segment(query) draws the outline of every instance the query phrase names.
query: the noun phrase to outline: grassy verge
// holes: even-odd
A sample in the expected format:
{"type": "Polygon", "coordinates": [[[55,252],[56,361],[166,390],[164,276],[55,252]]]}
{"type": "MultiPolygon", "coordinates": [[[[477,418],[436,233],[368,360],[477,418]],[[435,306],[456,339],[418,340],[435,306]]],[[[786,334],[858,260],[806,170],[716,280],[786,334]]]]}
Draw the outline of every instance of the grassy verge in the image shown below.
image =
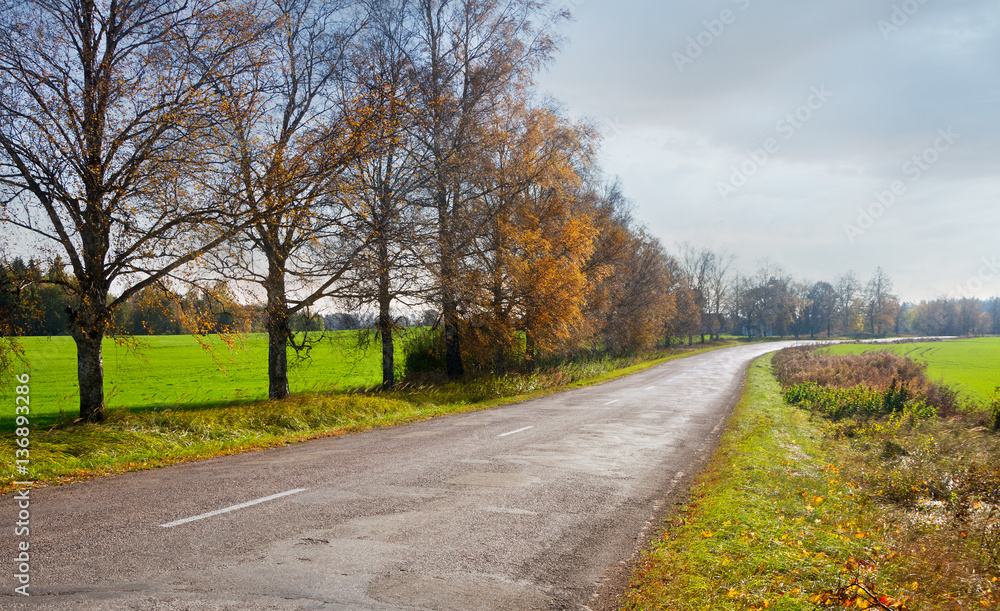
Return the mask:
{"type": "MultiPolygon", "coordinates": [[[[693,487],[690,503],[681,509],[641,564],[633,588],[627,594],[623,609],[815,609],[820,596],[835,595],[859,577],[880,597],[904,598],[907,592],[887,586],[898,566],[886,551],[881,532],[871,530],[868,515],[859,505],[855,490],[844,481],[822,447],[821,434],[806,412],[786,407],[770,370],[770,358],[764,357],[750,368],[743,397],[715,457],[693,487]]],[[[844,592],[849,598],[861,592],[844,592]]]]}
{"type": "MultiPolygon", "coordinates": [[[[80,479],[156,467],[174,463],[293,443],[316,438],[412,422],[442,415],[483,409],[622,377],[679,358],[733,345],[730,341],[714,345],[695,349],[680,349],[621,359],[609,358],[564,365],[535,375],[477,379],[458,382],[416,385],[405,384],[392,391],[319,392],[298,394],[282,402],[260,401],[229,404],[162,406],[111,409],[107,423],[100,425],[73,423],[71,415],[49,423],[30,431],[30,477],[38,485],[65,483],[80,479]]],[[[15,466],[15,437],[11,429],[0,436],[0,461],[6,465],[15,466]]],[[[0,494],[14,489],[13,481],[26,479],[10,472],[0,484],[0,494]]]]}
{"type": "Polygon", "coordinates": [[[636,572],[635,581],[621,603],[624,610],[712,610],[852,608],[923,610],[1000,608],[1000,568],[978,561],[962,537],[968,534],[888,506],[877,488],[887,480],[872,476],[872,468],[885,461],[878,446],[870,461],[870,448],[836,434],[830,422],[810,411],[787,405],[770,368],[771,357],[764,357],[751,367],[743,396],[717,454],[693,487],[690,502],[677,513],[663,535],[652,545],[636,572]]]}

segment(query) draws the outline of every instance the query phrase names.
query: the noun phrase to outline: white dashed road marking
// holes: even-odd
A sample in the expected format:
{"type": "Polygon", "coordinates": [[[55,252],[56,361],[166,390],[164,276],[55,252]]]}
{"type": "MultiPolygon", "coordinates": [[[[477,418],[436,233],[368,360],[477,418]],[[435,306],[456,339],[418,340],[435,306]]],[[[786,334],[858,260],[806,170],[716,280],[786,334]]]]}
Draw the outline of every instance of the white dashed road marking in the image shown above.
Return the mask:
{"type": "Polygon", "coordinates": [[[528,426],[523,428],[498,435],[498,437],[504,437],[525,431],[529,430],[530,429],[534,427],[532,426],[528,426]]]}
{"type": "Polygon", "coordinates": [[[301,492],[307,489],[295,489],[254,500],[217,510],[191,517],[160,525],[162,528],[168,528],[210,517],[241,509],[301,492]]]}

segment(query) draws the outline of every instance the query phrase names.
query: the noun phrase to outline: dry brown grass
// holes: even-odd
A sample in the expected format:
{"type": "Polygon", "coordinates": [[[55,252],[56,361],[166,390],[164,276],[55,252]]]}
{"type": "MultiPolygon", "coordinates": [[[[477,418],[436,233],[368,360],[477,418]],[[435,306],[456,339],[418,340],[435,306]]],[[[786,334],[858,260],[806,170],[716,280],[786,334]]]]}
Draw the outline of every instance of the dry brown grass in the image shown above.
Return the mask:
{"type": "Polygon", "coordinates": [[[880,418],[851,417],[825,425],[827,441],[841,458],[842,475],[857,487],[859,500],[876,506],[884,531],[890,534],[892,551],[905,559],[905,581],[915,586],[910,608],[941,610],[976,608],[1000,609],[1000,437],[993,430],[992,412],[979,406],[960,406],[953,391],[927,379],[922,365],[888,352],[847,355],[816,354],[806,349],[791,349],[774,356],[774,371],[785,387],[810,383],[838,389],[887,388],[901,384],[937,408],[937,417],[916,417],[911,411],[880,418]]]}
{"type": "Polygon", "coordinates": [[[957,413],[959,406],[957,395],[954,391],[930,380],[926,374],[926,366],[910,359],[890,352],[875,352],[853,355],[833,355],[816,352],[809,348],[791,348],[777,353],[773,360],[774,371],[782,385],[786,388],[799,384],[813,382],[825,387],[847,389],[863,386],[883,391],[895,387],[905,387],[912,396],[920,397],[925,403],[936,408],[939,416],[946,417],[957,413]]]}

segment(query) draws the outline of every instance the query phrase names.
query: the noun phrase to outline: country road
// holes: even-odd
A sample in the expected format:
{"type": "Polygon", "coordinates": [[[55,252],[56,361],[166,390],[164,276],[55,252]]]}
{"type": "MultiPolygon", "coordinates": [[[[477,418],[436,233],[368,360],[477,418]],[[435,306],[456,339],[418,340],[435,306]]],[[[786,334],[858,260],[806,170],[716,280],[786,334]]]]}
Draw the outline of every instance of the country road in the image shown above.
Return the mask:
{"type": "Polygon", "coordinates": [[[594,597],[602,581],[632,556],[645,535],[644,529],[680,482],[698,468],[712,448],[740,389],[745,368],[754,358],[794,342],[740,346],[676,360],[624,379],[490,410],[98,480],[31,491],[31,598],[14,595],[16,504],[11,494],[2,497],[0,550],[5,584],[0,606],[63,609],[276,609],[501,611],[606,608],[607,602],[594,597]]]}

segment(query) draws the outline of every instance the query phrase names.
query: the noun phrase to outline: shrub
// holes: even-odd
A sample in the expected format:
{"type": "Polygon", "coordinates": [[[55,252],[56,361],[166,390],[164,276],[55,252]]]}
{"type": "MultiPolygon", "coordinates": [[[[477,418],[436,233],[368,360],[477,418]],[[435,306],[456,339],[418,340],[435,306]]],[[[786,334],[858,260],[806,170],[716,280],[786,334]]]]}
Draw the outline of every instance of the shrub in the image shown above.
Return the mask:
{"type": "Polygon", "coordinates": [[[912,388],[921,387],[927,382],[924,365],[890,352],[872,352],[855,355],[833,355],[814,352],[808,347],[785,349],[774,356],[773,366],[779,381],[786,387],[800,382],[813,381],[825,386],[841,388],[850,388],[861,385],[877,388],[889,388],[893,383],[912,388]]]}
{"type": "Polygon", "coordinates": [[[443,330],[438,328],[431,328],[417,333],[408,340],[405,361],[405,374],[408,378],[414,375],[442,372],[445,368],[445,347],[443,330]]]}
{"type": "MultiPolygon", "coordinates": [[[[845,355],[833,355],[814,352],[808,347],[785,349],[774,356],[773,365],[775,374],[786,389],[802,383],[812,383],[824,388],[848,390],[864,387],[874,389],[882,393],[882,406],[876,409],[865,404],[854,411],[862,415],[901,413],[908,404],[918,401],[924,405],[919,411],[924,414],[929,410],[943,417],[957,413],[959,404],[957,393],[948,387],[935,384],[926,377],[926,366],[907,358],[887,351],[845,355]]],[[[868,399],[858,396],[857,400],[863,402],[868,399]]]]}
{"type": "Polygon", "coordinates": [[[797,384],[786,390],[784,397],[788,403],[817,411],[832,420],[838,420],[850,417],[870,418],[903,412],[908,405],[908,393],[905,388],[893,386],[884,390],[862,386],[846,389],[825,387],[815,382],[809,382],[801,384],[797,384]]]}

